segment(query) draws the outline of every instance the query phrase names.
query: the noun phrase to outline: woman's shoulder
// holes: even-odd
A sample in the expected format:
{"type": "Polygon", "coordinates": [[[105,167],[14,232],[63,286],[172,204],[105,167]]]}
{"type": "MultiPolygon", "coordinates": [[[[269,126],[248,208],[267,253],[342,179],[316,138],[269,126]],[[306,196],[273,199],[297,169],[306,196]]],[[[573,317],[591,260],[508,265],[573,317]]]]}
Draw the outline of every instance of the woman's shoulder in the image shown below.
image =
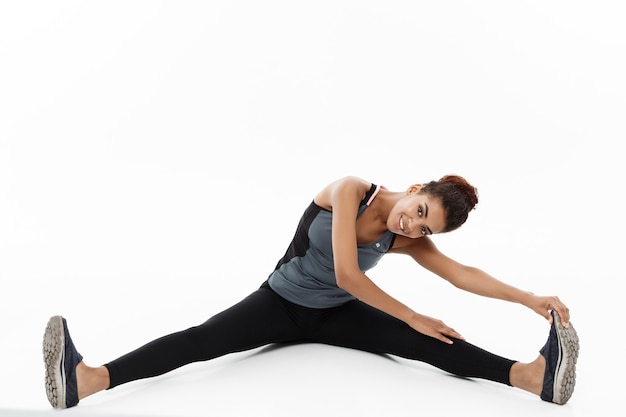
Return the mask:
{"type": "Polygon", "coordinates": [[[328,186],[343,187],[364,187],[369,188],[372,183],[362,178],[355,176],[348,175],[348,176],[341,177],[330,183],[328,186]]]}
{"type": "Polygon", "coordinates": [[[372,183],[366,180],[356,176],[346,176],[339,178],[328,184],[315,196],[314,201],[316,204],[331,211],[333,202],[338,194],[347,195],[354,193],[355,198],[362,199],[370,189],[372,187],[372,183]]]}

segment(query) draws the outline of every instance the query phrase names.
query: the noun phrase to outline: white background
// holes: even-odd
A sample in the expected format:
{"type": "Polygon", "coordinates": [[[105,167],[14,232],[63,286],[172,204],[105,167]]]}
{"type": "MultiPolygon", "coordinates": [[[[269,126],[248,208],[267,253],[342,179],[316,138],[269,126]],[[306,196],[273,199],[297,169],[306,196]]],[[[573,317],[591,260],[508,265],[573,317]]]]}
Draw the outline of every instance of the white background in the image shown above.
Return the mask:
{"type": "MultiPolygon", "coordinates": [[[[67,414],[172,416],[231,415],[468,415],[609,415],[623,395],[615,383],[623,376],[622,296],[624,214],[622,148],[626,132],[626,15],[621,1],[543,1],[228,1],[7,1],[0,4],[0,216],[1,342],[0,414],[52,413],[43,389],[41,338],[49,315],[64,314],[78,348],[89,365],[100,365],[159,336],[197,324],[246,296],[261,284],[286,249],[301,213],[319,189],[339,176],[356,175],[396,190],[450,173],[461,174],[479,188],[480,203],[461,230],[433,238],[441,250],[461,262],[474,265],[516,286],[542,294],[556,294],[571,308],[572,322],[582,338],[576,390],[570,402],[562,407],[547,404],[524,392],[490,382],[454,378],[427,365],[324,346],[301,345],[255,350],[185,367],[157,379],[134,382],[86,399],[67,414]]],[[[382,287],[418,311],[443,319],[474,343],[501,355],[524,361],[533,360],[549,332],[545,320],[524,307],[462,293],[403,258],[389,256],[368,274],[382,287]]]]}

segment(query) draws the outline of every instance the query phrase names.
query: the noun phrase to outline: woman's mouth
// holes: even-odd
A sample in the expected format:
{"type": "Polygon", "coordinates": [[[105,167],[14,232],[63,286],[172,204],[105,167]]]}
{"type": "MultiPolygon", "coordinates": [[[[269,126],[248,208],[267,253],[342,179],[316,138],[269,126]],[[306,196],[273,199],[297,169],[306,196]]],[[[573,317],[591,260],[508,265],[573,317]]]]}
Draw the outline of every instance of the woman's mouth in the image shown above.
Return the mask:
{"type": "Polygon", "coordinates": [[[405,232],[404,225],[403,217],[401,216],[400,215],[399,224],[399,228],[403,233],[405,232]]]}

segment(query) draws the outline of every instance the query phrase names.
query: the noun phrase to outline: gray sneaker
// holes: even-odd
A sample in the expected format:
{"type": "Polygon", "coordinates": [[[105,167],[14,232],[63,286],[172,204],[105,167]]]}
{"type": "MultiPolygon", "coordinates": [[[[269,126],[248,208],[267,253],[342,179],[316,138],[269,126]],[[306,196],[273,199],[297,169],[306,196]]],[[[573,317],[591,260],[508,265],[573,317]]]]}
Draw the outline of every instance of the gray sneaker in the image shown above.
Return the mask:
{"type": "Polygon", "coordinates": [[[45,367],[45,386],[47,397],[51,405],[55,408],[68,408],[77,405],[79,401],[78,396],[76,376],[76,368],[78,364],[83,358],[76,350],[69,333],[66,321],[62,316],[54,316],[50,318],[46,327],[43,339],[43,356],[45,367]]]}
{"type": "Polygon", "coordinates": [[[542,400],[562,405],[568,401],[574,391],[576,375],[576,366],[579,350],[579,339],[577,333],[570,322],[568,329],[563,326],[557,313],[553,310],[551,313],[553,320],[548,339],[544,346],[540,351],[541,355],[546,359],[546,366],[543,387],[540,397],[542,400]]]}

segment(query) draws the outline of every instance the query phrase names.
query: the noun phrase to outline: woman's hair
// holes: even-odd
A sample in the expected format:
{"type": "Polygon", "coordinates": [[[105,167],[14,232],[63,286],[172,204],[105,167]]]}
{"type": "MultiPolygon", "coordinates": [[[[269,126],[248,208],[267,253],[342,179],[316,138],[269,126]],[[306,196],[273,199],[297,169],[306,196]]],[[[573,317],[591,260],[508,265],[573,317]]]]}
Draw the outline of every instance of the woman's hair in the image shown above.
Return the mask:
{"type": "Polygon", "coordinates": [[[456,175],[446,175],[437,181],[431,181],[423,185],[421,192],[441,200],[445,214],[446,226],[442,232],[448,232],[459,228],[467,219],[469,212],[474,209],[478,201],[478,194],[477,189],[466,181],[463,177],[456,175]]]}

